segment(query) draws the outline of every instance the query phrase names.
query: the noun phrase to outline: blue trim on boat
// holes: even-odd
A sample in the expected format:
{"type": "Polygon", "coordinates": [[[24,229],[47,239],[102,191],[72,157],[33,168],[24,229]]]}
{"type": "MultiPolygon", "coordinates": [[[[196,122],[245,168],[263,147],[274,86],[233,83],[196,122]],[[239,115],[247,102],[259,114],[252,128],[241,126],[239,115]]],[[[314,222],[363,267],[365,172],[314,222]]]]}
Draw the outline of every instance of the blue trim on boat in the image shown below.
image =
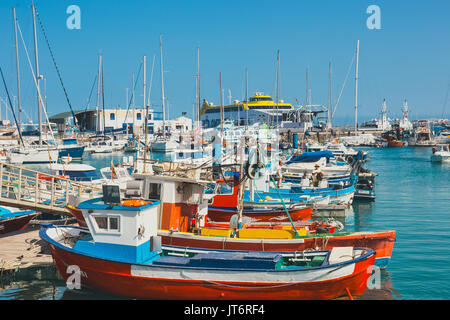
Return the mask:
{"type": "MultiPolygon", "coordinates": [[[[151,267],[151,266],[177,269],[202,270],[221,270],[246,271],[271,272],[297,272],[302,269],[315,270],[330,268],[330,265],[325,263],[320,266],[304,268],[300,267],[296,269],[261,269],[239,268],[226,268],[197,266],[190,266],[185,263],[186,258],[182,257],[172,257],[172,260],[179,260],[177,264],[160,265],[154,264],[136,263],[132,263],[133,265],[151,267]]],[[[47,235],[47,229],[55,227],[51,224],[42,224],[39,233],[40,237],[45,241],[65,251],[101,260],[119,263],[124,263],[126,262],[111,260],[104,257],[95,256],[73,249],[67,247],[54,240],[47,235]]],[[[371,256],[377,254],[374,250],[366,247],[366,253],[352,260],[342,262],[331,265],[334,268],[338,268],[367,259],[371,256]]],[[[192,248],[186,248],[197,251],[203,251],[206,253],[216,253],[220,252],[224,255],[231,252],[228,250],[212,250],[192,248]]],[[[241,253],[250,255],[254,254],[254,251],[241,251],[233,250],[233,253],[241,253]]],[[[294,252],[270,252],[271,255],[282,254],[287,254],[294,255],[294,252]]],[[[79,229],[91,233],[85,228],[70,226],[64,226],[61,228],[70,228],[79,229]]],[[[165,246],[165,248],[180,248],[182,247],[170,246],[165,246]]],[[[358,250],[362,248],[354,248],[358,250]]],[[[314,251],[318,253],[322,251],[314,251]]]]}
{"type": "MultiPolygon", "coordinates": [[[[152,201],[151,203],[138,207],[123,206],[115,204],[111,207],[110,205],[106,204],[103,202],[103,198],[99,197],[101,198],[95,198],[87,200],[79,204],[78,207],[80,209],[106,210],[112,210],[135,211],[141,211],[150,207],[159,205],[162,202],[158,201],[152,201]]],[[[128,199],[124,199],[122,200],[126,200],[128,199]]]]}

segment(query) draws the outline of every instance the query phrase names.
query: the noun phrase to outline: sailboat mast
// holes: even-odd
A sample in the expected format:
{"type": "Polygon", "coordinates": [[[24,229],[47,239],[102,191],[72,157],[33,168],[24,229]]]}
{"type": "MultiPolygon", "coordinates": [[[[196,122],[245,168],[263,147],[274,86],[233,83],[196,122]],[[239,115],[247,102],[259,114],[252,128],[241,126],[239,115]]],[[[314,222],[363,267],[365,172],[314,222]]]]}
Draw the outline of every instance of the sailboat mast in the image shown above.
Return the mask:
{"type": "Polygon", "coordinates": [[[306,69],[306,85],[305,100],[305,106],[308,105],[308,93],[309,89],[308,84],[308,66],[306,69]]]}
{"type": "Polygon", "coordinates": [[[103,123],[103,134],[106,139],[106,118],[105,114],[104,97],[104,91],[103,72],[103,68],[102,59],[102,55],[100,55],[101,77],[101,83],[102,101],[102,105],[103,123]]]}
{"type": "Polygon", "coordinates": [[[197,47],[197,65],[196,88],[196,118],[195,120],[199,126],[200,116],[200,85],[199,62],[199,47],[197,47]]]}
{"type": "Polygon", "coordinates": [[[132,72],[132,86],[133,84],[132,91],[132,99],[133,117],[133,133],[137,132],[135,130],[135,83],[134,72],[132,72]]]}
{"type": "Polygon", "coordinates": [[[163,137],[166,138],[165,123],[165,106],[164,87],[164,77],[163,72],[164,74],[163,67],[163,60],[162,41],[162,35],[160,35],[160,47],[161,75],[161,85],[162,103],[163,121],[163,137]]]}
{"type": "Polygon", "coordinates": [[[248,111],[248,71],[247,67],[245,71],[246,83],[246,98],[245,98],[247,106],[246,113],[246,124],[247,128],[249,124],[248,111]]]}
{"type": "MultiPolygon", "coordinates": [[[[143,59],[143,108],[146,107],[147,103],[146,102],[146,57],[144,54],[143,59]]],[[[135,114],[133,114],[133,122],[135,118],[135,114]]],[[[135,110],[133,110],[133,113],[135,113],[135,110]]]]}
{"type": "Polygon", "coordinates": [[[20,132],[22,124],[21,121],[21,112],[22,112],[21,107],[21,103],[20,82],[19,61],[18,49],[17,32],[17,22],[15,9],[14,7],[12,8],[13,12],[14,27],[15,43],[16,64],[17,80],[17,89],[18,109],[18,131],[20,132]]]}
{"type": "Polygon", "coordinates": [[[223,140],[223,131],[224,113],[223,101],[222,88],[222,82],[221,71],[219,74],[220,93],[220,108],[221,126],[221,136],[223,140]]]}
{"type": "Polygon", "coordinates": [[[331,129],[332,127],[331,113],[332,107],[332,64],[330,60],[329,65],[329,91],[328,93],[329,97],[327,115],[327,129],[331,129]]]}
{"type": "Polygon", "coordinates": [[[100,124],[99,110],[100,100],[100,93],[101,79],[100,75],[101,61],[101,56],[99,55],[98,69],[97,82],[97,93],[96,112],[96,132],[99,132],[100,124]]]}
{"type": "Polygon", "coordinates": [[[39,73],[38,54],[37,42],[36,23],[35,10],[35,6],[36,5],[32,4],[32,12],[33,24],[34,40],[35,62],[35,70],[37,86],[37,91],[38,109],[39,139],[39,145],[42,145],[42,137],[41,130],[42,132],[41,121],[42,123],[41,114],[41,107],[42,109],[41,102],[39,96],[39,81],[41,77],[39,73]]]}
{"type": "Polygon", "coordinates": [[[279,115],[279,71],[280,57],[280,53],[278,49],[277,54],[277,64],[276,81],[276,88],[277,86],[276,93],[277,107],[276,111],[277,113],[276,122],[276,126],[278,129],[279,115]]]}
{"type": "Polygon", "coordinates": [[[355,125],[354,123],[355,129],[355,133],[358,131],[357,118],[358,98],[358,77],[359,59],[359,40],[357,40],[356,57],[356,61],[355,80],[355,125]]]}

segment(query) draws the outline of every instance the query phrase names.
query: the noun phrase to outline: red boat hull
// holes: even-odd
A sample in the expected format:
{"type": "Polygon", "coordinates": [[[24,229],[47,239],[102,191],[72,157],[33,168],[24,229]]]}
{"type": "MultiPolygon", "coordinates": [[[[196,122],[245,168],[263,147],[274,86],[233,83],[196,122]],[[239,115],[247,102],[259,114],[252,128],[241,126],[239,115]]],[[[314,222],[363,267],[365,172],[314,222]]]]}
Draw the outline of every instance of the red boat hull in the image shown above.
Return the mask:
{"type": "Polygon", "coordinates": [[[196,236],[188,236],[184,237],[182,233],[172,233],[160,231],[159,234],[162,238],[162,244],[183,247],[211,249],[228,250],[269,251],[281,252],[286,251],[290,252],[295,251],[302,251],[308,249],[313,249],[328,250],[337,247],[349,246],[370,248],[376,251],[376,259],[381,262],[376,264],[381,267],[385,267],[392,254],[396,233],[395,231],[387,231],[358,233],[347,235],[311,236],[297,239],[287,240],[258,239],[252,240],[248,239],[196,236]]]}
{"type": "Polygon", "coordinates": [[[33,213],[35,214],[31,214],[5,220],[0,221],[0,234],[5,234],[16,231],[21,230],[27,227],[28,223],[36,216],[39,214],[37,213],[33,213]]]}
{"type": "MultiPolygon", "coordinates": [[[[247,210],[249,211],[244,210],[242,215],[250,218],[254,221],[267,222],[290,222],[289,218],[287,215],[285,210],[276,210],[272,211],[264,210],[247,210]]],[[[233,215],[237,214],[237,210],[234,208],[222,208],[208,207],[208,219],[212,221],[219,222],[229,222],[233,215]]],[[[303,207],[305,208],[294,209],[288,211],[290,216],[293,221],[304,221],[311,220],[313,209],[312,207],[303,207]]]]}
{"type": "Polygon", "coordinates": [[[212,281],[183,279],[155,278],[150,278],[132,275],[130,264],[110,261],[86,256],[71,252],[50,244],[51,251],[61,276],[67,281],[71,273],[67,273],[67,267],[74,264],[81,269],[81,285],[87,287],[112,294],[130,297],[157,299],[181,299],[210,300],[227,299],[240,300],[291,300],[306,299],[310,300],[333,299],[345,296],[349,293],[353,296],[361,296],[365,291],[370,274],[368,270],[374,263],[375,256],[372,255],[366,259],[355,263],[355,267],[351,275],[324,281],[288,283],[271,283],[257,284],[250,282],[212,281]]]}

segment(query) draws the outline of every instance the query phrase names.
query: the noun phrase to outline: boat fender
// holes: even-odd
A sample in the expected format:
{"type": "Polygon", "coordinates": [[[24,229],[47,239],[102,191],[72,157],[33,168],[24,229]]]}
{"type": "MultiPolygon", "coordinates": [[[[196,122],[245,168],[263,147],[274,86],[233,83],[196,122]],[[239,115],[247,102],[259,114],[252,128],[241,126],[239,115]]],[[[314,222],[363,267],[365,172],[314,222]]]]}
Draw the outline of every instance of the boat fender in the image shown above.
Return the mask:
{"type": "Polygon", "coordinates": [[[140,207],[145,205],[153,203],[151,201],[137,200],[123,200],[120,204],[121,206],[130,207],[140,207]]]}

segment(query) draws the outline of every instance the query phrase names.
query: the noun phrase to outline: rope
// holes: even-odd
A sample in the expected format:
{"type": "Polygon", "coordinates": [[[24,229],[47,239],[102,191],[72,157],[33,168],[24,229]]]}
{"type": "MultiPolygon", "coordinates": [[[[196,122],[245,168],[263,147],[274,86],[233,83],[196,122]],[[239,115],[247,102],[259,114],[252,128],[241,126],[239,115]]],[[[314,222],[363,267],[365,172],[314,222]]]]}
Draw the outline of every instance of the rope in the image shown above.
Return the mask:
{"type": "Polygon", "coordinates": [[[36,15],[45,39],[54,65],[60,82],[64,92],[67,101],[72,114],[74,119],[74,124],[78,124],[78,122],[76,118],[69,99],[67,92],[62,80],[59,69],[57,65],[51,48],[44,28],[37,10],[35,6],[35,9],[36,15]]]}

